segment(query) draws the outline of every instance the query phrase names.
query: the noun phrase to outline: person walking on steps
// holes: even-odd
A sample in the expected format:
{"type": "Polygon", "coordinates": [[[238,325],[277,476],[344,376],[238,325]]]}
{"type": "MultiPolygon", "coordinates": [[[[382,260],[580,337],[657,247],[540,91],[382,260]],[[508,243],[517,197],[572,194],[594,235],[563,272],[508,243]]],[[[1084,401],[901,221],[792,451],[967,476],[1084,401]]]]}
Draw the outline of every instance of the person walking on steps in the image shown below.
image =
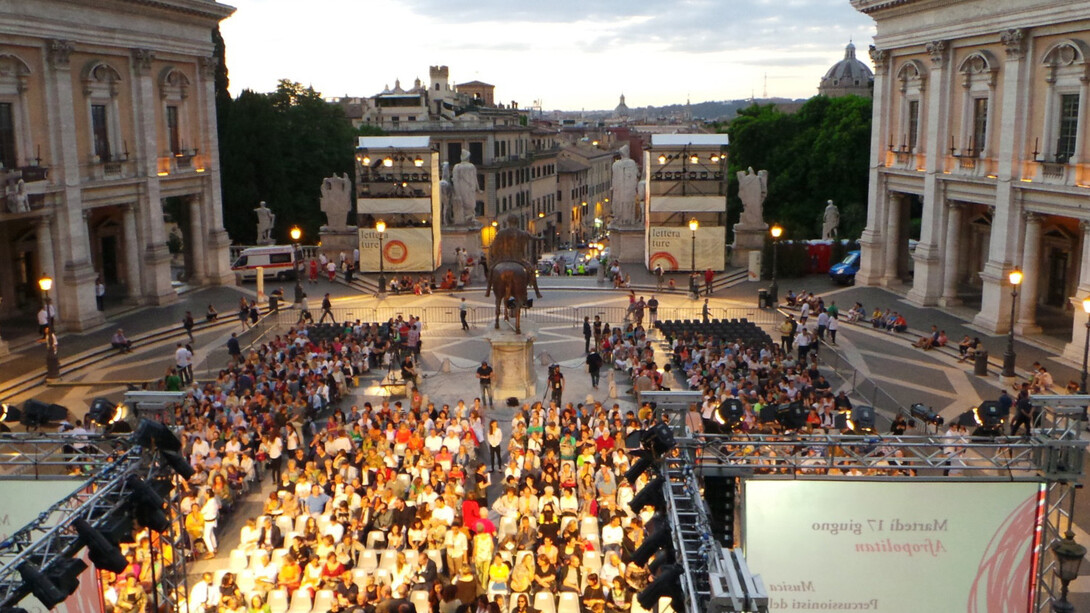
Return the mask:
{"type": "Polygon", "coordinates": [[[326,293],[324,296],[321,307],[322,309],[322,313],[318,323],[323,323],[327,314],[330,318],[334,323],[336,320],[331,310],[331,303],[330,294],[326,293]]]}
{"type": "Polygon", "coordinates": [[[588,366],[588,372],[590,376],[593,389],[598,389],[600,377],[600,371],[603,364],[603,360],[601,356],[596,350],[588,354],[586,358],[586,363],[588,366]]]}

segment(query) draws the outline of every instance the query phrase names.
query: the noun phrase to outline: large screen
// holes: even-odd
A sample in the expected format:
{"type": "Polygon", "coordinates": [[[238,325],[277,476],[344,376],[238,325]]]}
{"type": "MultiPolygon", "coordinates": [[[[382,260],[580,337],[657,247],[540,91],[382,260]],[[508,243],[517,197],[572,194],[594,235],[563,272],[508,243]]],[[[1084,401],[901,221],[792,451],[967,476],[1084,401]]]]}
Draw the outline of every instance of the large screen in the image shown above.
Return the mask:
{"type": "Polygon", "coordinates": [[[1030,610],[1031,581],[1034,574],[1034,537],[1039,515],[1039,483],[906,482],[746,480],[744,487],[743,539],[749,570],[761,576],[769,594],[771,611],[876,611],[887,613],[938,611],[953,613],[1025,613],[1030,610]]]}

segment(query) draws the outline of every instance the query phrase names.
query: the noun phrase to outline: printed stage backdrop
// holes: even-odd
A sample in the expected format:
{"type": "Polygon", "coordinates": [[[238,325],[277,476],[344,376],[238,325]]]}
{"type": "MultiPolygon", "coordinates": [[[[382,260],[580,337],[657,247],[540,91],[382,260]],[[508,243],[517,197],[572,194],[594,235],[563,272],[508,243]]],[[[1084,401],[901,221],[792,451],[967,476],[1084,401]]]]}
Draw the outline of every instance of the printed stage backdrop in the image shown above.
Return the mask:
{"type": "MultiPolygon", "coordinates": [[[[434,241],[432,228],[422,228],[388,228],[384,235],[382,246],[384,257],[383,267],[386,272],[433,272],[439,264],[437,246],[434,241]]],[[[361,272],[377,272],[379,268],[379,253],[380,243],[378,235],[374,229],[360,229],[360,246],[361,272]]]]}
{"type": "Polygon", "coordinates": [[[1033,540],[1039,514],[1038,483],[977,483],[745,480],[744,529],[745,553],[749,569],[761,576],[769,593],[771,611],[815,610],[834,611],[864,610],[885,613],[916,613],[924,611],[955,613],[1025,613],[1030,610],[1030,584],[1034,575],[1033,540]]]}
{"type": "MultiPolygon", "coordinates": [[[[648,231],[648,245],[647,249],[648,269],[653,270],[660,263],[665,271],[692,271],[693,245],[692,232],[685,226],[649,226],[648,231]]],[[[696,234],[695,255],[695,270],[702,271],[709,268],[715,271],[722,271],[725,267],[725,226],[698,227],[696,234]]]]}

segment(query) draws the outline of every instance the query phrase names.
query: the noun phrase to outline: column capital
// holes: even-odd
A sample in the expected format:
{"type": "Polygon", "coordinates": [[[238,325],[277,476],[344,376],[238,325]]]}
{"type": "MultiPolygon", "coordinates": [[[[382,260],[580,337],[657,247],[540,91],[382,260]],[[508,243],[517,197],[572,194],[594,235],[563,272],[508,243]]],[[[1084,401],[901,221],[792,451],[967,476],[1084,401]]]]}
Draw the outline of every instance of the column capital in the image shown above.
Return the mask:
{"type": "Polygon", "coordinates": [[[966,204],[960,201],[947,201],[947,206],[949,210],[961,212],[967,208],[966,204]]]}
{"type": "Polygon", "coordinates": [[[144,48],[131,48],[132,64],[132,69],[135,76],[146,76],[150,74],[152,61],[156,58],[152,50],[144,48]]]}
{"type": "Polygon", "coordinates": [[[68,69],[70,65],[70,55],[74,49],[74,45],[71,41],[63,39],[50,39],[47,43],[47,49],[46,47],[48,65],[55,70],[64,69],[68,69]]]}
{"type": "Polygon", "coordinates": [[[881,74],[885,74],[888,70],[890,55],[890,51],[883,49],[879,49],[874,45],[870,45],[869,50],[869,54],[875,67],[875,73],[881,74]]]}
{"type": "Polygon", "coordinates": [[[122,203],[119,207],[123,213],[129,214],[135,211],[135,206],[131,203],[122,203]]]}
{"type": "Polygon", "coordinates": [[[219,58],[213,55],[211,56],[200,57],[198,60],[200,74],[203,78],[212,79],[215,77],[215,73],[219,65],[219,58]]]}
{"type": "Polygon", "coordinates": [[[1082,231],[1084,235],[1090,235],[1090,220],[1081,220],[1079,223],[1079,227],[1081,231],[1082,231]]]}
{"type": "Polygon", "coordinates": [[[1039,224],[1042,219],[1042,215],[1031,211],[1024,211],[1022,215],[1024,220],[1026,224],[1039,224]]]}
{"type": "Polygon", "coordinates": [[[1027,44],[1026,37],[1026,31],[1023,27],[1016,29],[1008,29],[1001,34],[1001,41],[1005,48],[1006,54],[1009,61],[1020,60],[1024,58],[1027,44]]]}
{"type": "Polygon", "coordinates": [[[947,53],[948,43],[943,40],[938,40],[927,43],[925,48],[931,59],[933,65],[937,67],[941,67],[945,64],[947,53]]]}

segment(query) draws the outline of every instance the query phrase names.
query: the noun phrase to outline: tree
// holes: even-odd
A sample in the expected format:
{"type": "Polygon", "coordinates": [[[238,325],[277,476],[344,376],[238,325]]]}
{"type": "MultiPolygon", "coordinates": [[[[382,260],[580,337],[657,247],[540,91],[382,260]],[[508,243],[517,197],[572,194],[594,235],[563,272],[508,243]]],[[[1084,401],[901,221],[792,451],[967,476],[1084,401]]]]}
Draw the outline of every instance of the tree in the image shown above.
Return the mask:
{"type": "Polygon", "coordinates": [[[740,111],[726,129],[730,136],[729,225],[737,220],[742,205],[737,198],[736,172],[749,167],[769,170],[770,177],[764,215],[766,221],[780,223],[789,238],[820,238],[822,216],[827,200],[834,200],[840,211],[839,235],[844,238],[857,238],[864,227],[866,211],[871,117],[871,100],[853,96],[832,99],[819,95],[809,100],[796,114],[785,114],[772,105],[753,105],[740,111]]]}

